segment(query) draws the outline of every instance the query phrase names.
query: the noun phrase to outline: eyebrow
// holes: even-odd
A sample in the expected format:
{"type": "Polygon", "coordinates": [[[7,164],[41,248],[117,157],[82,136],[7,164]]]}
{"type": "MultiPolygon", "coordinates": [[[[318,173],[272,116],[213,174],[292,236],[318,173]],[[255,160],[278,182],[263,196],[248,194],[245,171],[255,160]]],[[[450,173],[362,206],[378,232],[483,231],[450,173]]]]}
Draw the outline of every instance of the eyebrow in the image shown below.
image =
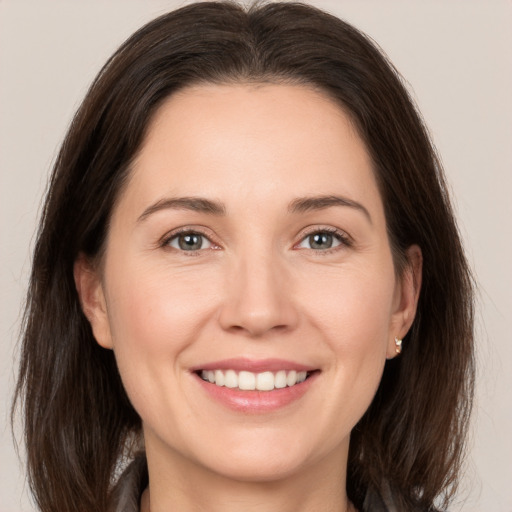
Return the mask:
{"type": "MultiPolygon", "coordinates": [[[[165,198],[158,201],[147,208],[144,211],[138,218],[137,222],[141,222],[154,213],[165,209],[186,210],[213,215],[221,216],[226,214],[226,207],[220,202],[211,200],[204,198],[191,196],[193,197],[185,197],[165,198]]],[[[344,197],[333,195],[321,195],[294,199],[288,206],[289,213],[303,213],[312,211],[325,209],[336,206],[350,207],[360,211],[366,216],[370,223],[372,223],[372,219],[367,209],[361,204],[353,200],[344,197]]]]}
{"type": "Polygon", "coordinates": [[[158,201],[144,210],[144,211],[138,218],[137,222],[141,222],[154,213],[165,209],[186,210],[214,215],[225,215],[225,208],[222,203],[199,197],[180,197],[176,198],[165,198],[158,201]]]}
{"type": "Polygon", "coordinates": [[[292,213],[303,213],[311,211],[326,209],[335,206],[349,207],[357,210],[363,213],[370,223],[372,225],[372,219],[370,213],[363,205],[356,201],[341,196],[333,195],[319,195],[321,196],[316,196],[297,198],[290,203],[288,209],[292,213]]]}

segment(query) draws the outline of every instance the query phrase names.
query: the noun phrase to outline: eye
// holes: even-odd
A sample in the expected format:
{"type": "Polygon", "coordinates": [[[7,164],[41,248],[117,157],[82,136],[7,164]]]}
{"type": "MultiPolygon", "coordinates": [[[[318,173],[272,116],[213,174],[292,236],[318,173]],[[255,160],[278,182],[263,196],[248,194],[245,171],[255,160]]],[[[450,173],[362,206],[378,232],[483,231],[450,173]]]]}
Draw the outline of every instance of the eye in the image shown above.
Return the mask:
{"type": "Polygon", "coordinates": [[[299,248],[310,249],[318,251],[323,251],[335,248],[343,244],[348,245],[348,242],[345,236],[337,232],[332,232],[325,230],[319,230],[308,235],[296,246],[299,248]]]}
{"type": "Polygon", "coordinates": [[[173,236],[166,241],[166,245],[178,250],[185,251],[198,251],[202,249],[208,249],[213,246],[212,242],[204,235],[200,233],[190,231],[188,232],[183,232],[173,236]]]}

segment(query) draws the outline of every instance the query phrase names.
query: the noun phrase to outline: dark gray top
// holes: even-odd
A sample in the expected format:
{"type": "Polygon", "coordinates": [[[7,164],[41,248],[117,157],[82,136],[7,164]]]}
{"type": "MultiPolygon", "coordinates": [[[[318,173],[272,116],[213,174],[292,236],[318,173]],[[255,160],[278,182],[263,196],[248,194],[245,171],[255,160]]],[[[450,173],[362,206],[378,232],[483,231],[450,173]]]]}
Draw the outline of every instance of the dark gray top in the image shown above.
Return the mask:
{"type": "MultiPolygon", "coordinates": [[[[139,512],[140,501],[142,493],[148,484],[148,477],[145,457],[142,453],[129,465],[120,478],[112,494],[109,508],[109,512],[139,512]]],[[[374,493],[369,492],[366,496],[363,506],[362,512],[398,512],[391,495],[382,497],[374,493]]]]}

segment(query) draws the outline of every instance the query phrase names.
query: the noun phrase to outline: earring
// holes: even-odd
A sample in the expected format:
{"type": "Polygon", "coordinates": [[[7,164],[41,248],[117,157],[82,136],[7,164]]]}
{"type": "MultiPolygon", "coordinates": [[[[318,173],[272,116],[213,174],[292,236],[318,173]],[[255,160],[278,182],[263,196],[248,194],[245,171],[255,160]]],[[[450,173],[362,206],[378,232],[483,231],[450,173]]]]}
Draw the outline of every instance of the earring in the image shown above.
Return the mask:
{"type": "Polygon", "coordinates": [[[395,337],[395,350],[396,354],[400,354],[402,351],[402,339],[397,339],[399,338],[395,337]]]}

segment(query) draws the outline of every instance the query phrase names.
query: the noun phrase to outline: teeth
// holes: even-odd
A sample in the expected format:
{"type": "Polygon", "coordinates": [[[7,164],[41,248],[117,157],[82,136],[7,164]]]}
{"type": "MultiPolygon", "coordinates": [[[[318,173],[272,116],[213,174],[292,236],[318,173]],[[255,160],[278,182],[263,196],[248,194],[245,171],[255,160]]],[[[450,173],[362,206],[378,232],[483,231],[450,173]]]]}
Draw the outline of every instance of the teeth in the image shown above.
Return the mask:
{"type": "Polygon", "coordinates": [[[297,373],[297,383],[300,383],[305,381],[307,377],[307,372],[303,371],[297,373]]]}
{"type": "Polygon", "coordinates": [[[216,370],[214,376],[215,376],[215,380],[214,380],[217,385],[222,386],[225,384],[225,380],[223,372],[220,370],[216,370]]]}
{"type": "Polygon", "coordinates": [[[281,389],[286,387],[290,387],[305,381],[307,377],[307,371],[302,371],[298,372],[294,370],[289,371],[281,370],[275,373],[268,371],[260,373],[255,373],[246,371],[242,371],[238,373],[233,370],[202,370],[201,375],[202,379],[218,386],[224,386],[230,388],[237,388],[241,390],[247,390],[270,391],[274,389],[281,389]]]}
{"type": "Polygon", "coordinates": [[[288,372],[287,377],[287,386],[293,386],[297,381],[297,372],[292,370],[293,371],[288,372]]]}
{"type": "Polygon", "coordinates": [[[257,374],[256,379],[256,384],[255,386],[258,390],[265,391],[273,390],[275,386],[275,378],[272,372],[266,372],[257,374]]]}
{"type": "Polygon", "coordinates": [[[256,389],[256,377],[254,373],[249,372],[245,371],[241,371],[238,376],[238,386],[240,390],[252,390],[256,389]]]}
{"type": "Polygon", "coordinates": [[[238,377],[235,371],[233,370],[229,370],[225,372],[224,379],[224,385],[229,388],[237,388],[238,386],[238,377]]]}
{"type": "Polygon", "coordinates": [[[285,388],[287,385],[287,378],[286,371],[282,370],[277,372],[274,379],[274,385],[276,389],[285,388]]]}

